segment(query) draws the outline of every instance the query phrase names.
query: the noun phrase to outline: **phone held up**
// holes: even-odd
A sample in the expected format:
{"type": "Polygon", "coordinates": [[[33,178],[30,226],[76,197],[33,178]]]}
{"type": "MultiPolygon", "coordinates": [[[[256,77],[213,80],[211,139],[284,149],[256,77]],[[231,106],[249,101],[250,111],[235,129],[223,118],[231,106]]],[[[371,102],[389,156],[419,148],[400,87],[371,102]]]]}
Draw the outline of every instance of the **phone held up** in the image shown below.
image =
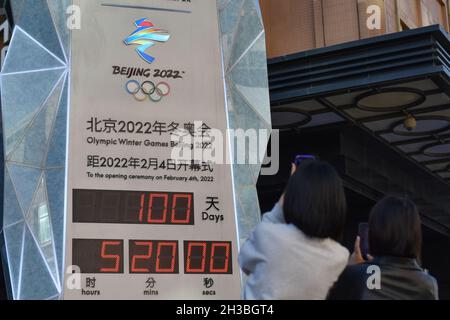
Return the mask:
{"type": "Polygon", "coordinates": [[[358,227],[358,234],[360,238],[360,245],[361,253],[364,259],[368,261],[369,249],[369,227],[368,223],[360,223],[358,227]]]}
{"type": "Polygon", "coordinates": [[[304,154],[300,154],[295,157],[294,164],[298,167],[303,161],[308,160],[318,160],[317,156],[304,154]]]}

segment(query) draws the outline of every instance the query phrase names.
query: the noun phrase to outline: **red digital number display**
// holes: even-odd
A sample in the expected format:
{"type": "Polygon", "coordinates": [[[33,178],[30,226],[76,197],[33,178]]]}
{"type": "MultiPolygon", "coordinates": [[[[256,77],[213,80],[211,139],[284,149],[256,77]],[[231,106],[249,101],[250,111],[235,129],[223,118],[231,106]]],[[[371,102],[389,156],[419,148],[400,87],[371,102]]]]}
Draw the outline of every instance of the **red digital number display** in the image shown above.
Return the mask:
{"type": "Polygon", "coordinates": [[[200,241],[184,241],[184,251],[185,273],[188,274],[232,274],[231,242],[200,241]]]}
{"type": "Polygon", "coordinates": [[[124,244],[123,240],[109,240],[87,239],[73,239],[72,244],[72,264],[78,266],[82,273],[123,273],[124,244]]]}
{"type": "Polygon", "coordinates": [[[193,193],[159,192],[115,191],[107,190],[83,190],[77,189],[73,191],[73,222],[78,223],[110,223],[133,224],[161,224],[194,225],[194,200],[193,193]]]}
{"type": "Polygon", "coordinates": [[[156,240],[129,240],[129,267],[130,273],[164,273],[175,274],[179,273],[178,245],[178,241],[156,240]]]}
{"type": "MultiPolygon", "coordinates": [[[[72,240],[72,264],[79,267],[82,273],[94,274],[103,273],[119,274],[124,272],[124,240],[76,239],[72,240]]],[[[129,274],[179,274],[178,240],[129,240],[129,274]]],[[[184,274],[232,274],[232,255],[231,242],[209,241],[184,241],[184,274]]]]}

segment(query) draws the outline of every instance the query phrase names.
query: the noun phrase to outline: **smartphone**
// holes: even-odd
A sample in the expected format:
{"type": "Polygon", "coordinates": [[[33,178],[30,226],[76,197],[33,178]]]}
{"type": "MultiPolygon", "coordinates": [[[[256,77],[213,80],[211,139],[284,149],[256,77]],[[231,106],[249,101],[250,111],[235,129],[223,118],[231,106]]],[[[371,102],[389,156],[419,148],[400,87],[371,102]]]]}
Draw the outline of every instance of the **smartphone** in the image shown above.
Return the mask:
{"type": "Polygon", "coordinates": [[[358,227],[358,234],[360,238],[360,247],[362,255],[365,260],[368,260],[369,248],[369,227],[368,223],[360,223],[358,227]]]}
{"type": "Polygon", "coordinates": [[[300,165],[302,161],[307,160],[317,160],[317,157],[313,155],[304,155],[300,154],[295,157],[294,163],[297,167],[298,166],[300,165]]]}

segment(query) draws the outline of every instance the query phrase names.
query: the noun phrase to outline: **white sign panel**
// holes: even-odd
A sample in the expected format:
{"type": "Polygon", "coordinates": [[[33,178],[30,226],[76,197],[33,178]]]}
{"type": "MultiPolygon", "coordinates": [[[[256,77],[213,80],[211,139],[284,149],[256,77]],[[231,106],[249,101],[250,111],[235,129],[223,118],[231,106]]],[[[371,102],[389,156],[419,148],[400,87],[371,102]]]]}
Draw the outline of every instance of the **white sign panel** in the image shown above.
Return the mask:
{"type": "Polygon", "coordinates": [[[213,128],[226,132],[227,120],[216,1],[204,0],[181,1],[167,0],[140,1],[132,0],[74,0],[74,5],[81,7],[81,30],[72,30],[71,85],[70,104],[65,265],[81,272],[81,276],[66,274],[64,299],[240,299],[240,275],[237,257],[236,219],[234,210],[231,166],[198,161],[176,161],[172,155],[172,136],[182,129],[184,133],[202,139],[213,128]],[[200,120],[202,125],[193,125],[200,120]]]}

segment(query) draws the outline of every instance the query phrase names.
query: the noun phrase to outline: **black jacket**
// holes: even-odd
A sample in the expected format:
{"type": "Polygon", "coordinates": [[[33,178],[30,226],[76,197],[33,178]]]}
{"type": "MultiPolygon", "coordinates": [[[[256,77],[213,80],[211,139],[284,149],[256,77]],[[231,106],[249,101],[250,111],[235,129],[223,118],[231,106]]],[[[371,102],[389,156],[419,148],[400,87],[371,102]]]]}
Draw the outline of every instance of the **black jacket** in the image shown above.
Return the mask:
{"type": "Polygon", "coordinates": [[[330,291],[328,299],[335,300],[378,300],[385,299],[408,300],[434,300],[438,299],[438,291],[436,279],[420,268],[415,259],[395,257],[377,257],[373,261],[357,265],[348,266],[341,275],[338,280],[330,291]],[[368,279],[370,284],[374,285],[374,270],[379,266],[380,274],[380,289],[375,288],[369,289],[367,282],[368,279]],[[369,266],[376,266],[371,268],[369,266]]]}

